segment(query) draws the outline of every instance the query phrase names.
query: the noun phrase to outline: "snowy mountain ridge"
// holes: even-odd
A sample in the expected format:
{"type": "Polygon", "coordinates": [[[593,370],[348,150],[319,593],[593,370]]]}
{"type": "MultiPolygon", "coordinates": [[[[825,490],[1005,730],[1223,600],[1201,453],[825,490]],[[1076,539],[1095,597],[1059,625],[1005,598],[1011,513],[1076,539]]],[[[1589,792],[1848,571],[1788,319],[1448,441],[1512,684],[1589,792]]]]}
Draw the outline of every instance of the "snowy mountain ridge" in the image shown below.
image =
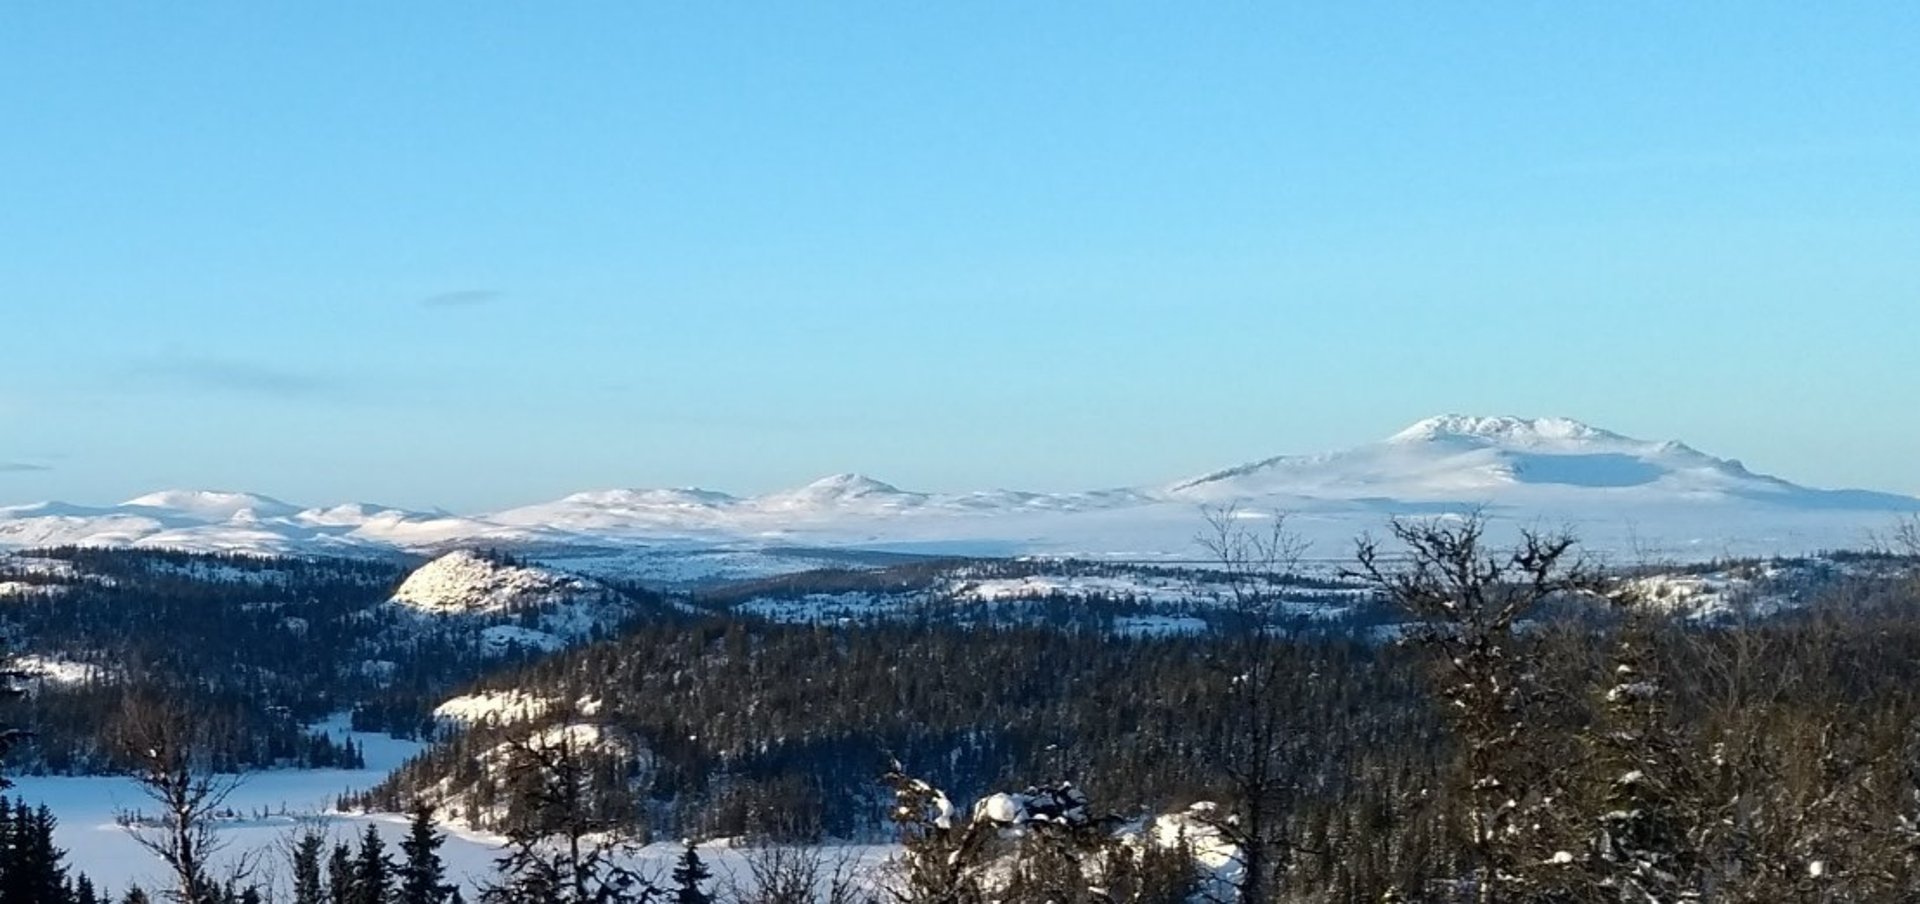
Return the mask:
{"type": "Polygon", "coordinates": [[[1640,440],[1570,419],[1449,414],[1423,419],[1381,440],[1317,455],[1281,455],[1166,484],[1069,493],[998,490],[952,493],[913,492],[862,474],[836,474],[790,489],[746,497],[703,488],[596,490],[490,513],[463,515],[357,503],[303,508],[267,496],[227,491],[165,490],[109,506],[79,506],[56,502],[0,507],[0,547],[91,545],[360,555],[484,545],[503,547],[593,545],[682,549],[804,547],[1161,557],[1191,554],[1198,506],[1235,503],[1249,510],[1292,512],[1301,527],[1338,541],[1394,515],[1428,515],[1477,509],[1506,522],[1557,520],[1605,533],[1626,526],[1638,536],[1718,554],[1736,549],[1771,552],[1853,545],[1894,516],[1920,510],[1920,499],[1874,491],[1813,489],[1749,471],[1738,460],[1714,457],[1676,441],[1640,440]]]}

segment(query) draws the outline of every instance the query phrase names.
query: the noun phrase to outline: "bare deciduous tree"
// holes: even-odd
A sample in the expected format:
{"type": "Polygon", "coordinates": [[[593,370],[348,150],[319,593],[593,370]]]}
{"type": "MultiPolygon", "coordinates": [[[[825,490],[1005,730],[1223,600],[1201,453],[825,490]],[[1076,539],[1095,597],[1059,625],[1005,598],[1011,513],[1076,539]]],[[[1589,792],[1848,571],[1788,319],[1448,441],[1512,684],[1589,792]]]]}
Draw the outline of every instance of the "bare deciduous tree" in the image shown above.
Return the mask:
{"type": "Polygon", "coordinates": [[[175,701],[151,694],[127,696],[115,727],[118,749],[137,785],[159,810],[154,817],[124,809],[117,818],[138,844],[162,860],[174,877],[174,887],[167,892],[168,897],[183,904],[203,904],[218,899],[223,889],[244,880],[251,872],[257,855],[243,852],[216,877],[213,862],[226,846],[216,833],[216,822],[225,812],[227,799],[244,780],[243,774],[215,772],[208,754],[217,726],[175,701]]]}
{"type": "Polygon", "coordinates": [[[869,904],[875,900],[870,884],[863,878],[856,858],[844,851],[830,855],[818,847],[764,843],[748,849],[742,858],[744,875],[732,874],[725,879],[726,899],[741,904],[869,904]]]}
{"type": "Polygon", "coordinates": [[[1286,816],[1298,787],[1292,764],[1307,741],[1287,717],[1292,696],[1276,623],[1282,611],[1284,585],[1296,572],[1308,544],[1288,528],[1285,513],[1253,513],[1228,504],[1203,510],[1206,526],[1197,540],[1225,580],[1234,625],[1219,662],[1225,696],[1232,714],[1223,737],[1211,748],[1217,771],[1226,778],[1234,798],[1228,807],[1207,811],[1206,823],[1239,850],[1242,862],[1237,892],[1241,901],[1266,901],[1294,846],[1286,834],[1286,816]]]}

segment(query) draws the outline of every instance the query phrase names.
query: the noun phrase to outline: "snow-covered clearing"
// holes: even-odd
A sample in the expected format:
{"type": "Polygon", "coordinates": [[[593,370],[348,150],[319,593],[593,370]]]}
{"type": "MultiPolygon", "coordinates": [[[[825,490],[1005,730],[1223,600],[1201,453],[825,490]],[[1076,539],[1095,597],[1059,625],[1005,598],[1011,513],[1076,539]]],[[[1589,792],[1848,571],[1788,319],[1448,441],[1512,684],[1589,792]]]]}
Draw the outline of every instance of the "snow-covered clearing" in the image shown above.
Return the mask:
{"type": "Polygon", "coordinates": [[[61,685],[77,685],[92,682],[102,677],[103,672],[99,667],[62,658],[35,654],[13,658],[11,667],[32,677],[33,681],[61,685]]]}

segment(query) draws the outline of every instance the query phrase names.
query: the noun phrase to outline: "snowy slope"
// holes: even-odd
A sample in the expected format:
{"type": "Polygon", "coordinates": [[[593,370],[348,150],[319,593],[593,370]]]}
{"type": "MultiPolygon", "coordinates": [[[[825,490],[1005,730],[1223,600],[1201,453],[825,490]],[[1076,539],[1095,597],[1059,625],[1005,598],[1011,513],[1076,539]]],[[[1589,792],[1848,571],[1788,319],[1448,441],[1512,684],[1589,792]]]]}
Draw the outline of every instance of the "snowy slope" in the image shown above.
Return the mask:
{"type": "Polygon", "coordinates": [[[1566,523],[1601,547],[1655,546],[1672,555],[1771,554],[1856,545],[1898,515],[1920,510],[1920,500],[1894,494],[1806,488],[1675,442],[1645,441],[1566,419],[1445,415],[1420,421],[1382,440],[1323,454],[1278,456],[1167,484],[1076,493],[1002,491],[915,493],[860,474],[837,474],[788,490],[747,497],[703,489],[615,489],[579,493],[545,503],[468,516],[358,504],[303,509],[263,496],[229,492],[165,491],[104,508],[48,503],[0,508],[0,548],[84,543],[277,552],[430,551],[464,545],[559,549],[588,546],[647,550],[651,572],[666,558],[722,548],[852,548],[983,555],[1038,553],[1157,559],[1193,556],[1199,506],[1238,503],[1253,513],[1285,510],[1324,554],[1339,555],[1355,534],[1393,515],[1434,515],[1481,509],[1503,524],[1566,523]]]}
{"type": "Polygon", "coordinates": [[[391,602],[421,612],[435,614],[498,614],[606,599],[613,592],[595,582],[542,568],[503,564],[466,550],[458,550],[436,558],[412,572],[394,593],[391,602]]]}
{"type": "Polygon", "coordinates": [[[401,630],[456,630],[473,632],[482,646],[493,652],[527,649],[554,650],[588,638],[596,628],[612,628],[635,614],[636,604],[624,595],[596,581],[540,567],[505,563],[467,550],[455,550],[416,568],[398,587],[388,602],[415,618],[401,630]]]}

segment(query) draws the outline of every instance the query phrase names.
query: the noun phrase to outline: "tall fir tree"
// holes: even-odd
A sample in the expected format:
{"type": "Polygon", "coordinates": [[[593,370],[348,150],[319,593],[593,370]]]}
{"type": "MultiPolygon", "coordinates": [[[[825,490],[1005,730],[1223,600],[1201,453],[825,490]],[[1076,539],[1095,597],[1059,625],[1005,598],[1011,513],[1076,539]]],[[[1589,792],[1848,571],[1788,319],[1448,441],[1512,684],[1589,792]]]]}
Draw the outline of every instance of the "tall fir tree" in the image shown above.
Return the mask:
{"type": "Polygon", "coordinates": [[[362,836],[360,848],[354,863],[351,896],[351,904],[386,904],[392,881],[392,868],[387,856],[384,842],[375,825],[369,825],[362,836]]]}
{"type": "Polygon", "coordinates": [[[323,876],[323,855],[325,851],[325,837],[318,831],[310,829],[301,834],[294,843],[292,856],[293,904],[329,904],[323,876]]]}
{"type": "Polygon", "coordinates": [[[445,880],[445,868],[438,851],[446,839],[436,829],[433,821],[434,809],[424,801],[417,801],[411,809],[408,837],[399,843],[404,857],[399,872],[399,904],[444,904],[453,890],[445,880]]]}
{"type": "Polygon", "coordinates": [[[64,853],[52,843],[55,820],[50,810],[43,806],[36,809],[23,800],[15,801],[0,797],[0,904],[61,904],[71,900],[71,889],[66,869],[63,865],[64,853]]]}
{"type": "Polygon", "coordinates": [[[354,887],[354,863],[351,849],[344,843],[337,843],[332,849],[328,862],[328,896],[329,904],[355,904],[353,895],[354,887]]]}
{"type": "Polygon", "coordinates": [[[712,897],[700,886],[712,877],[711,871],[699,856],[695,844],[689,839],[683,842],[684,850],[671,873],[675,888],[675,899],[678,904],[712,904],[712,897]]]}

